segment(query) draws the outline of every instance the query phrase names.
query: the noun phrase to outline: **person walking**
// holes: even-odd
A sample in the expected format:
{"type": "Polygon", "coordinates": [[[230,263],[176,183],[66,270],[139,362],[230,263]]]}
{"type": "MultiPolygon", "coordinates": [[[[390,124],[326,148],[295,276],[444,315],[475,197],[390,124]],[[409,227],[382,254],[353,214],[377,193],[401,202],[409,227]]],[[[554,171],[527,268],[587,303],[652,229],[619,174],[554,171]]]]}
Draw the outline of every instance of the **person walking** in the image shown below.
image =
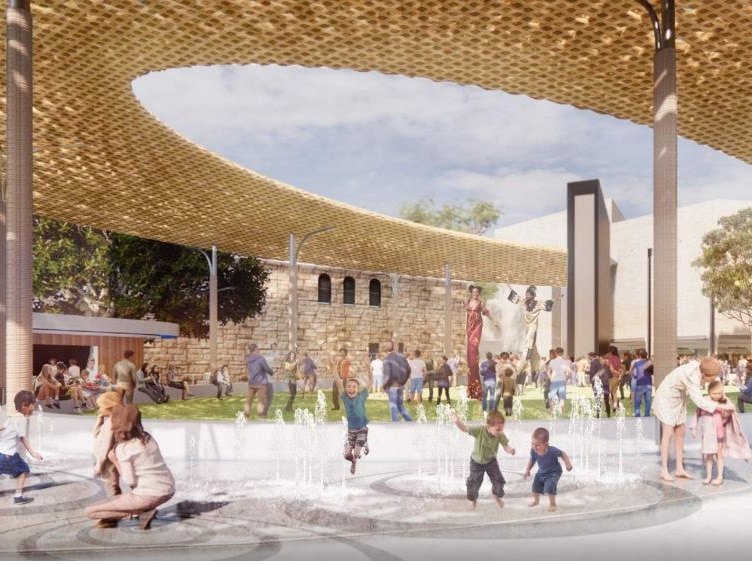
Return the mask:
{"type": "Polygon", "coordinates": [[[384,344],[384,349],[386,356],[383,361],[384,367],[384,376],[385,382],[384,387],[387,392],[392,421],[395,422],[399,420],[399,415],[401,415],[405,421],[413,421],[404,406],[403,399],[404,387],[410,376],[411,368],[406,358],[401,354],[394,350],[394,340],[387,340],[384,344]]]}

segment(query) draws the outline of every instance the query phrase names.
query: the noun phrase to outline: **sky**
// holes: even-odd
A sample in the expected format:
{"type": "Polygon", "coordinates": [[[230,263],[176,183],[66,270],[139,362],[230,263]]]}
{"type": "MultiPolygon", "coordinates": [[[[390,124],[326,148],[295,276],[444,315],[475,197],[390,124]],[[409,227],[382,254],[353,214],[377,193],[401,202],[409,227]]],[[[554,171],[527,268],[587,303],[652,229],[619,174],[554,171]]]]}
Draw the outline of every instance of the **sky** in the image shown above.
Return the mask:
{"type": "MultiPolygon", "coordinates": [[[[652,213],[652,129],[588,111],[517,95],[425,79],[341,70],[251,65],[173,69],[142,76],[133,83],[134,93],[155,117],[194,142],[245,167],[310,192],[382,214],[399,217],[401,206],[429,197],[439,204],[467,205],[470,200],[490,201],[502,211],[499,227],[565,210],[567,182],[599,178],[605,197],[614,199],[627,219],[652,213]]],[[[752,199],[752,167],[712,149],[679,139],[679,206],[715,199],[752,199]]]]}

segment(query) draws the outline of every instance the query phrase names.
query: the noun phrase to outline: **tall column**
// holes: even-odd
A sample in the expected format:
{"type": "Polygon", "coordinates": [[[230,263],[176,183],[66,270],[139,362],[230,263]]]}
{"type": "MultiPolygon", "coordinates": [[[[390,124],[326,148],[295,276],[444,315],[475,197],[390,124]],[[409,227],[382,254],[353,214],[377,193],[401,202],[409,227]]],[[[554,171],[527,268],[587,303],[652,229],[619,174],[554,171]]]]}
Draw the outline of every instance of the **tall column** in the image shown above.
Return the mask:
{"type": "Polygon", "coordinates": [[[32,178],[33,172],[32,119],[33,98],[32,93],[32,20],[29,0],[11,0],[6,11],[6,73],[7,113],[6,120],[7,150],[7,177],[5,282],[6,290],[6,335],[5,362],[8,411],[13,411],[13,399],[16,393],[23,389],[31,390],[33,363],[32,287],[32,245],[33,223],[32,178]]]}
{"type": "Polygon", "coordinates": [[[445,327],[444,334],[444,355],[445,353],[448,357],[452,351],[452,328],[451,324],[452,312],[452,298],[451,275],[451,266],[447,264],[445,267],[445,293],[444,316],[444,323],[445,327]]]}
{"type": "Polygon", "coordinates": [[[0,368],[0,405],[5,403],[5,392],[7,388],[7,374],[5,362],[6,356],[6,320],[7,284],[6,280],[7,264],[6,239],[6,187],[4,179],[4,162],[2,153],[0,150],[0,361],[2,361],[0,368]]]}
{"type": "Polygon", "coordinates": [[[210,362],[210,370],[212,373],[219,368],[217,356],[218,326],[218,290],[217,267],[217,248],[213,244],[212,249],[210,268],[210,362]]]}
{"type": "Polygon", "coordinates": [[[392,293],[391,312],[392,338],[395,343],[396,348],[398,344],[400,331],[399,329],[400,325],[399,314],[399,274],[394,273],[390,275],[392,293]]]}
{"type": "Polygon", "coordinates": [[[654,382],[656,386],[676,365],[677,339],[677,100],[676,77],[676,53],[674,47],[665,47],[655,52],[654,65],[654,264],[654,357],[655,369],[654,382]]]}

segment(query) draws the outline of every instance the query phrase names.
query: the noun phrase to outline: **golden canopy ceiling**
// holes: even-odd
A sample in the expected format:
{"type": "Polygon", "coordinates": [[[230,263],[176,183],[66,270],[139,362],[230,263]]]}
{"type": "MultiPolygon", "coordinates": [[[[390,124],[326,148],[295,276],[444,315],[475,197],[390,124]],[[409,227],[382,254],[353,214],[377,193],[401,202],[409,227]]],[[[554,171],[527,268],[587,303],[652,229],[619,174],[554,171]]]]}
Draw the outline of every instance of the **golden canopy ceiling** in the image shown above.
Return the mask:
{"type": "MultiPolygon", "coordinates": [[[[337,229],[309,239],[300,260],[345,268],[442,277],[445,263],[451,265],[454,278],[564,285],[567,259],[562,251],[516,245],[419,226],[331,201],[240,167],[185,140],[152,117],[132,94],[131,82],[142,74],[176,67],[255,63],[372,70],[480,86],[590,109],[643,124],[651,124],[653,35],[649,18],[636,0],[426,0],[412,1],[320,0],[32,0],[34,24],[34,143],[35,147],[34,204],[36,214],[203,248],[216,244],[222,250],[286,261],[289,233],[300,235],[328,225],[337,229]]],[[[748,93],[752,82],[752,8],[748,2],[700,0],[677,2],[680,134],[752,163],[748,93]]]]}

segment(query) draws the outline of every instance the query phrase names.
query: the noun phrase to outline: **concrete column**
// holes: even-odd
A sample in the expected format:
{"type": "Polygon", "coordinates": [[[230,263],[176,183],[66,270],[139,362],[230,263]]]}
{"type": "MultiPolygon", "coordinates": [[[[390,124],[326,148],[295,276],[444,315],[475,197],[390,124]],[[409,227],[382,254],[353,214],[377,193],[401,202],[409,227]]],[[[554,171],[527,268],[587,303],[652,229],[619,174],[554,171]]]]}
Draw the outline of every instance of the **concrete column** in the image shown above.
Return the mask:
{"type": "Polygon", "coordinates": [[[392,338],[395,344],[395,351],[398,345],[400,332],[399,313],[399,275],[393,272],[390,277],[392,293],[391,310],[391,324],[392,338]]]}
{"type": "Polygon", "coordinates": [[[6,283],[7,262],[6,239],[6,188],[4,176],[4,162],[2,153],[0,150],[0,361],[2,361],[0,368],[0,405],[5,404],[5,392],[7,388],[7,375],[5,362],[6,356],[6,325],[7,315],[6,306],[7,298],[6,283]]]}
{"type": "Polygon", "coordinates": [[[444,315],[445,319],[444,342],[444,352],[448,357],[452,350],[452,328],[451,324],[452,316],[452,298],[451,275],[451,266],[447,264],[445,267],[445,298],[444,315]]]}
{"type": "Polygon", "coordinates": [[[216,246],[212,246],[212,250],[210,268],[210,371],[213,372],[219,368],[217,356],[218,326],[218,289],[217,266],[217,250],[216,246]]]}
{"type": "Polygon", "coordinates": [[[290,233],[289,242],[289,282],[288,286],[289,298],[289,350],[297,352],[298,315],[297,274],[297,259],[295,235],[290,233]]]}
{"type": "Polygon", "coordinates": [[[32,123],[33,95],[32,88],[32,20],[29,1],[10,0],[6,15],[6,77],[7,107],[6,123],[7,147],[7,177],[5,278],[6,294],[6,319],[5,376],[9,412],[13,411],[13,399],[18,390],[31,390],[33,367],[32,282],[32,249],[33,227],[32,186],[33,164],[32,123]]]}
{"type": "Polygon", "coordinates": [[[676,55],[674,47],[665,47],[655,52],[654,65],[654,277],[654,351],[655,366],[654,385],[658,385],[668,372],[676,366],[677,338],[677,116],[676,55]]]}

